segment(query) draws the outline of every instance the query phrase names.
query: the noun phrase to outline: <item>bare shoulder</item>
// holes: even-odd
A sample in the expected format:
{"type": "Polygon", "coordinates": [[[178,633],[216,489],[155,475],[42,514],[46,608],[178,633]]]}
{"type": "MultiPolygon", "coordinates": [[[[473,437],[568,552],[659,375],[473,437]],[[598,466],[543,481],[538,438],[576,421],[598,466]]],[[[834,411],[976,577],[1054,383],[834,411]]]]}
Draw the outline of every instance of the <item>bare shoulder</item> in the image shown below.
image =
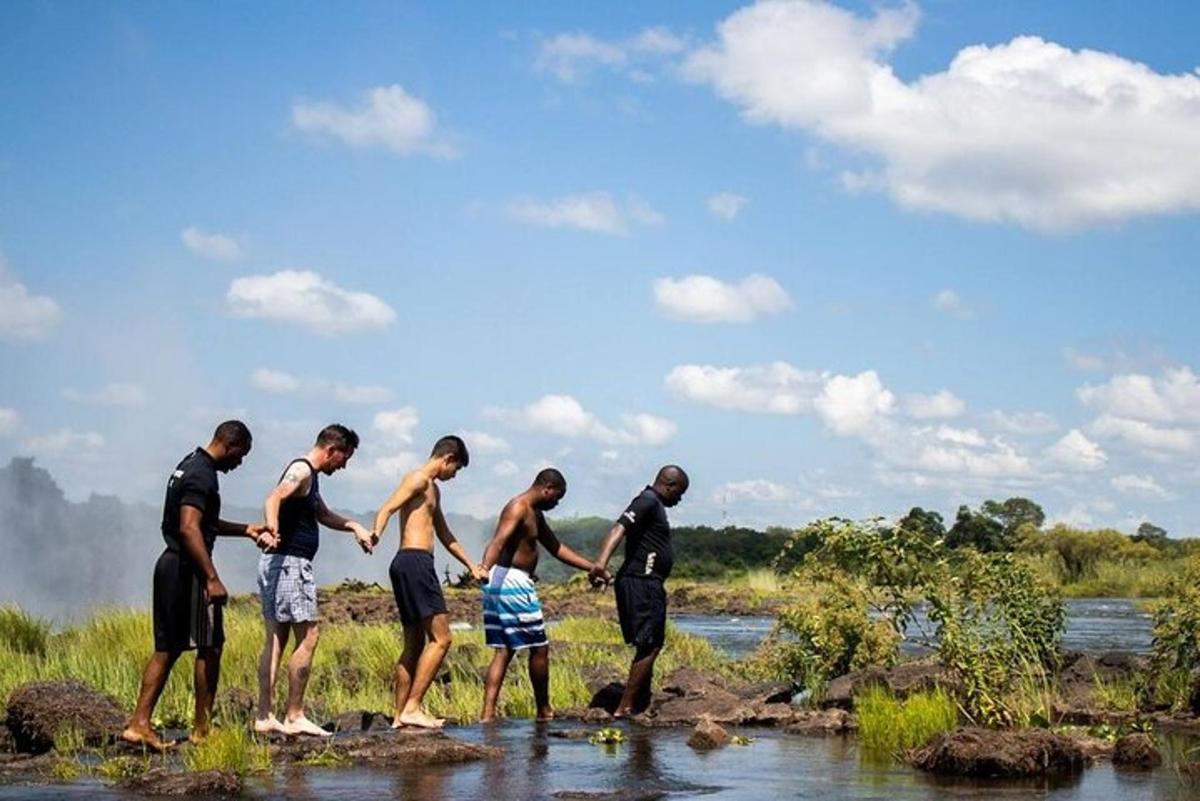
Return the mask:
{"type": "Polygon", "coordinates": [[[288,465],[280,482],[282,484],[299,484],[305,481],[311,476],[313,471],[307,461],[299,459],[288,465]]]}
{"type": "Polygon", "coordinates": [[[423,492],[428,490],[432,481],[420,470],[413,470],[406,474],[401,482],[400,487],[415,492],[423,492]]]}

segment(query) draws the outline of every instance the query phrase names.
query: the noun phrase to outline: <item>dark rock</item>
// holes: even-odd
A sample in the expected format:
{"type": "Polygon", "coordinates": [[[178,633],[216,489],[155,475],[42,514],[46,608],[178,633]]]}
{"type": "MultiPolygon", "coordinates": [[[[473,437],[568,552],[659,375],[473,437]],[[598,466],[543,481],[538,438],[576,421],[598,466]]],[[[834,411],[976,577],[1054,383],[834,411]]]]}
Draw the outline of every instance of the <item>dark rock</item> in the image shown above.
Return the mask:
{"type": "Polygon", "coordinates": [[[16,752],[16,744],[8,728],[4,726],[0,728],[0,754],[6,754],[16,752]]]}
{"type": "Polygon", "coordinates": [[[727,745],[731,737],[724,728],[706,717],[697,723],[687,742],[688,746],[696,750],[709,750],[727,745]]]}
{"type": "Polygon", "coordinates": [[[662,686],[663,692],[667,694],[687,697],[704,695],[713,690],[724,690],[730,683],[725,677],[715,672],[689,667],[680,667],[667,676],[662,686]]]}
{"type": "Polygon", "coordinates": [[[784,703],[769,703],[761,704],[754,702],[752,716],[743,721],[746,725],[767,726],[782,726],[791,723],[797,715],[797,711],[788,704],[784,703]]]}
{"type": "Polygon", "coordinates": [[[548,732],[548,736],[553,738],[569,740],[585,740],[590,738],[593,732],[588,729],[559,729],[548,732]]]}
{"type": "Polygon", "coordinates": [[[920,660],[901,663],[890,668],[872,667],[849,673],[831,680],[828,684],[822,703],[824,707],[852,708],[854,695],[871,686],[880,686],[887,689],[898,698],[904,698],[915,693],[929,691],[937,687],[953,688],[957,685],[954,677],[945,667],[935,661],[920,660]]]}
{"type": "Polygon", "coordinates": [[[910,752],[909,760],[917,768],[934,773],[982,778],[997,777],[1058,776],[1076,774],[1087,764],[1082,749],[1070,738],[1041,729],[1029,729],[1005,731],[966,727],[937,735],[927,744],[910,752]]]}
{"type": "Polygon", "coordinates": [[[1097,678],[1106,682],[1129,679],[1146,667],[1146,659],[1130,651],[1108,651],[1097,654],[1088,654],[1077,652],[1069,652],[1063,655],[1062,666],[1059,672],[1060,682],[1094,684],[1097,678]]]}
{"type": "Polygon", "coordinates": [[[463,742],[438,731],[429,730],[423,731],[403,729],[395,731],[362,733],[337,736],[330,740],[306,738],[271,744],[273,754],[287,761],[298,762],[313,754],[328,753],[354,763],[403,765],[455,764],[493,758],[502,754],[502,750],[463,742]]]}
{"type": "Polygon", "coordinates": [[[754,717],[755,707],[729,691],[713,688],[701,695],[689,695],[673,697],[656,706],[652,705],[651,710],[655,725],[666,726],[691,724],[703,718],[723,723],[740,723],[754,717]]]}
{"type": "Polygon", "coordinates": [[[623,671],[608,663],[603,663],[598,665],[588,666],[581,669],[581,676],[590,693],[595,694],[610,684],[620,683],[623,691],[622,680],[624,676],[623,671]]]}
{"type": "Polygon", "coordinates": [[[373,712],[366,710],[357,710],[343,713],[324,726],[328,731],[356,733],[370,731],[378,731],[390,727],[392,717],[384,713],[373,712]]]}
{"type": "Polygon", "coordinates": [[[1108,760],[1112,757],[1114,749],[1114,743],[1109,740],[1092,736],[1084,732],[1075,731],[1065,734],[1071,739],[1078,744],[1082,751],[1086,762],[1090,763],[1108,760]]]}
{"type": "Polygon", "coordinates": [[[810,735],[828,735],[845,733],[855,730],[856,722],[850,713],[841,709],[830,709],[826,710],[812,710],[796,711],[784,730],[787,734],[810,735]]]}
{"type": "Polygon", "coordinates": [[[140,775],[123,780],[117,785],[123,789],[145,795],[158,796],[188,796],[227,797],[240,796],[243,788],[242,780],[234,773],[222,770],[176,773],[163,768],[153,768],[140,775]]]}
{"type": "Polygon", "coordinates": [[[16,688],[9,697],[6,723],[18,751],[30,753],[44,753],[53,747],[56,734],[66,728],[75,729],[82,735],[86,744],[96,746],[105,744],[123,728],[125,715],[114,699],[97,691],[87,684],[76,681],[31,682],[16,688]]]}
{"type": "Polygon", "coordinates": [[[1112,755],[1113,766],[1122,770],[1136,771],[1141,770],[1151,770],[1162,765],[1163,759],[1152,737],[1143,733],[1136,733],[1122,737],[1116,742],[1112,755]]]}
{"type": "Polygon", "coordinates": [[[790,704],[796,690],[795,686],[790,683],[769,682],[771,683],[758,683],[730,686],[731,691],[745,700],[761,704],[790,704]]]}
{"type": "Polygon", "coordinates": [[[612,682],[595,691],[587,707],[602,709],[610,714],[616,711],[623,693],[625,685],[619,682],[612,682]]]}

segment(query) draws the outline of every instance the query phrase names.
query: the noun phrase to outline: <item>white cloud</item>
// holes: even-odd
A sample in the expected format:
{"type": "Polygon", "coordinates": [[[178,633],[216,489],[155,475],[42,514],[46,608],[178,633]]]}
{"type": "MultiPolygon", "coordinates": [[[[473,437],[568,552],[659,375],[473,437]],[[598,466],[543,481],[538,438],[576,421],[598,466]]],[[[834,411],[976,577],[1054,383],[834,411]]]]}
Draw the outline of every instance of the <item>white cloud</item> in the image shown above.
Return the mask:
{"type": "Polygon", "coordinates": [[[5,437],[12,436],[17,430],[20,424],[20,414],[14,409],[0,407],[0,437],[5,437]]]}
{"type": "Polygon", "coordinates": [[[955,291],[948,289],[943,289],[936,294],[931,301],[933,306],[938,310],[960,319],[970,319],[975,316],[975,312],[955,291]]]}
{"type": "Polygon", "coordinates": [[[251,375],[251,384],[261,390],[272,393],[285,394],[300,391],[301,383],[298,378],[287,372],[268,368],[257,368],[251,375]]]}
{"type": "Polygon", "coordinates": [[[788,500],[793,496],[793,492],[785,486],[765,479],[752,479],[750,480],[728,482],[713,490],[712,499],[714,503],[743,500],[758,502],[780,502],[788,500]]]}
{"type": "Polygon", "coordinates": [[[514,475],[519,472],[519,466],[510,460],[506,459],[499,462],[492,467],[492,472],[496,475],[502,477],[506,477],[514,475]]]}
{"type": "Polygon", "coordinates": [[[732,220],[737,217],[741,210],[748,202],[748,198],[738,194],[727,192],[723,192],[710,196],[707,200],[707,207],[713,215],[726,220],[732,220]]]}
{"type": "Polygon", "coordinates": [[[1089,50],[1074,51],[1033,36],[1020,36],[1005,44],[967,46],[958,52],[947,68],[904,82],[893,70],[887,55],[915,33],[919,14],[914,4],[877,9],[867,18],[819,0],[762,2],[736,11],[718,25],[716,42],[689,54],[684,73],[740,108],[747,121],[806,131],[849,152],[877,158],[878,170],[844,175],[847,187],[880,188],[903,207],[944,212],[973,220],[1006,221],[1037,229],[1059,229],[1200,208],[1200,149],[1193,147],[1200,119],[1200,76],[1189,73],[1166,75],[1121,56],[1089,50]]]}
{"type": "Polygon", "coordinates": [[[190,226],[181,232],[181,240],[188,249],[206,258],[221,261],[231,261],[239,259],[242,255],[241,245],[232,237],[219,233],[207,233],[195,226],[190,226]]]}
{"type": "Polygon", "coordinates": [[[938,427],[934,435],[940,441],[977,448],[987,446],[987,440],[975,429],[961,429],[943,425],[938,427]]]}
{"type": "Polygon", "coordinates": [[[413,442],[412,432],[419,422],[419,416],[415,407],[407,406],[393,410],[380,412],[375,415],[373,421],[374,430],[390,441],[409,444],[413,442]]]}
{"type": "Polygon", "coordinates": [[[1166,500],[1175,496],[1165,489],[1151,475],[1123,474],[1111,478],[1111,486],[1122,493],[1138,495],[1166,500]]]}
{"type": "Polygon", "coordinates": [[[543,432],[569,438],[589,438],[603,443],[661,445],[673,437],[677,429],[673,421],[643,413],[622,415],[622,426],[614,427],[603,423],[593,414],[585,409],[580,402],[570,395],[549,394],[519,409],[488,407],[483,410],[484,416],[518,428],[543,432]]]}
{"type": "Polygon", "coordinates": [[[593,192],[565,196],[549,200],[541,200],[525,197],[516,198],[509,202],[506,208],[507,215],[518,222],[552,228],[566,227],[592,232],[614,235],[625,235],[632,223],[647,226],[657,225],[663,221],[663,216],[643,201],[631,197],[623,205],[606,192],[593,192]]]}
{"type": "Polygon", "coordinates": [[[666,389],[673,395],[695,402],[730,410],[778,414],[799,414],[811,410],[813,399],[823,386],[825,379],[823,374],[799,369],[784,362],[774,362],[766,365],[742,367],[721,367],[709,365],[678,365],[665,378],[666,389]]]}
{"type": "Polygon", "coordinates": [[[943,389],[931,395],[915,394],[908,395],[904,400],[904,410],[907,415],[916,419],[936,419],[959,417],[965,410],[966,403],[948,390],[943,389]]]}
{"type": "Polygon", "coordinates": [[[1077,395],[1084,404],[1116,416],[1161,423],[1200,423],[1200,381],[1189,367],[1166,368],[1159,379],[1143,374],[1123,374],[1115,376],[1108,382],[1099,386],[1086,385],[1077,390],[1077,395]]]}
{"type": "Polygon", "coordinates": [[[709,276],[693,275],[678,279],[661,278],[654,281],[654,294],[657,307],[669,316],[677,319],[704,323],[727,322],[749,322],[761,315],[777,314],[792,308],[792,302],[786,291],[773,279],[766,275],[754,274],[733,285],[709,276]]]}
{"type": "Polygon", "coordinates": [[[534,64],[536,70],[551,74],[564,83],[576,83],[593,70],[599,68],[621,71],[636,78],[645,76],[644,65],[654,59],[679,53],[687,47],[684,41],[664,28],[648,28],[629,38],[622,40],[608,41],[580,32],[558,34],[542,42],[534,64]]]}
{"type": "Polygon", "coordinates": [[[813,400],[814,409],[828,428],[840,435],[851,435],[861,433],[881,416],[889,414],[893,411],[895,396],[883,386],[875,371],[866,371],[856,376],[837,375],[829,379],[822,390],[813,400]]]}
{"type": "Polygon", "coordinates": [[[110,383],[91,392],[82,392],[72,388],[65,388],[62,395],[67,400],[78,403],[103,406],[136,407],[146,406],[149,402],[149,397],[145,389],[136,384],[126,383],[110,383]]]}
{"type": "Polygon", "coordinates": [[[1103,469],[1108,461],[1107,455],[1099,445],[1088,438],[1078,429],[1072,429],[1046,450],[1045,454],[1051,461],[1068,469],[1084,471],[1093,471],[1103,469]]]}
{"type": "Polygon", "coordinates": [[[439,157],[453,157],[455,149],[440,138],[436,129],[436,116],[426,103],[406,92],[402,86],[394,85],[371,88],[362,93],[359,106],[351,108],[327,102],[296,102],[292,108],[292,122],[295,128],[310,133],[331,136],[352,147],[382,147],[400,155],[419,153],[439,157]]]}
{"type": "Polygon", "coordinates": [[[1195,440],[1194,433],[1186,429],[1174,427],[1159,427],[1143,421],[1105,414],[1100,416],[1091,424],[1090,429],[1097,436],[1121,440],[1148,451],[1186,453],[1192,450],[1195,440]]]}
{"type": "Polygon", "coordinates": [[[346,290],[313,272],[285,270],[273,274],[237,278],[231,284],[227,294],[227,303],[233,315],[246,318],[261,318],[306,327],[318,333],[329,335],[364,329],[383,329],[396,320],[396,313],[383,300],[369,293],[346,290]]]}
{"type": "Polygon", "coordinates": [[[1107,361],[1101,356],[1081,351],[1073,347],[1065,347],[1063,351],[1063,358],[1071,367],[1077,370],[1091,372],[1099,372],[1107,369],[1107,361]]]}
{"type": "Polygon", "coordinates": [[[59,305],[50,297],[30,294],[27,288],[10,273],[5,258],[0,253],[0,340],[41,340],[47,338],[59,324],[62,315],[59,305]]]}
{"type": "Polygon", "coordinates": [[[1052,432],[1058,429],[1059,425],[1053,417],[1046,413],[1038,411],[1027,411],[1007,412],[1000,410],[994,410],[986,417],[992,424],[1003,430],[1020,434],[1039,434],[1052,432]]]}
{"type": "Polygon", "coordinates": [[[357,455],[348,465],[344,473],[345,477],[355,484],[382,489],[396,486],[405,473],[420,466],[423,460],[416,454],[406,450],[386,456],[368,457],[357,455]]]}
{"type": "Polygon", "coordinates": [[[335,399],[341,402],[351,404],[374,405],[390,402],[395,395],[389,388],[375,385],[360,385],[336,383],[332,386],[332,394],[335,399]]]}
{"type": "Polygon", "coordinates": [[[463,431],[461,435],[472,453],[491,454],[508,453],[511,449],[510,444],[501,437],[480,431],[463,431]]]}
{"type": "Polygon", "coordinates": [[[78,432],[68,428],[62,428],[52,432],[27,438],[22,444],[23,449],[36,455],[45,456],[52,456],[72,452],[96,451],[104,447],[105,439],[101,434],[94,432],[78,432]]]}

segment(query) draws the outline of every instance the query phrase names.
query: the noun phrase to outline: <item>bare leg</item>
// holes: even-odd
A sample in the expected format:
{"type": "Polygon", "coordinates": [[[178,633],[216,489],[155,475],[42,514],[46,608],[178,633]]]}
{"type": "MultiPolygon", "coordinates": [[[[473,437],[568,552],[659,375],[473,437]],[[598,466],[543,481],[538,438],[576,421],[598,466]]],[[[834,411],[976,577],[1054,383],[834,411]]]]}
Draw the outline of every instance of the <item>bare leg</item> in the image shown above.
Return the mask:
{"type": "Polygon", "coordinates": [[[481,722],[493,722],[496,717],[496,707],[501,687],[509,665],[514,655],[514,651],[508,648],[496,648],[486,676],[484,702],[481,718],[481,722]]]}
{"type": "Polygon", "coordinates": [[[549,700],[549,645],[543,645],[531,649],[529,657],[529,674],[534,694],[537,720],[551,720],[555,716],[549,700]]]}
{"type": "Polygon", "coordinates": [[[256,732],[267,733],[281,731],[281,725],[272,712],[277,675],[282,652],[286,645],[290,631],[290,624],[268,619],[265,622],[266,635],[258,669],[259,695],[256,716],[253,726],[256,732]]]}
{"type": "Polygon", "coordinates": [[[439,613],[422,621],[425,628],[426,643],[418,661],[409,692],[400,719],[400,723],[426,728],[440,728],[445,721],[429,715],[422,707],[424,697],[432,683],[449,649],[451,642],[451,634],[449,628],[448,613],[439,613]]]}
{"type": "Polygon", "coordinates": [[[194,676],[195,690],[195,708],[191,740],[204,739],[208,734],[219,678],[222,649],[218,647],[199,648],[197,653],[194,676]]]}
{"type": "Polygon", "coordinates": [[[614,716],[621,717],[645,711],[648,705],[654,663],[662,647],[638,646],[633,659],[625,689],[614,716]]]}
{"type": "Polygon", "coordinates": [[[304,695],[311,671],[311,666],[319,635],[318,624],[314,621],[295,622],[291,625],[295,633],[295,647],[288,664],[289,690],[284,725],[285,732],[289,734],[303,734],[315,736],[328,736],[330,733],[308,720],[304,714],[304,695]]]}
{"type": "Polygon", "coordinates": [[[416,668],[425,643],[424,629],[418,624],[403,626],[404,638],[404,649],[395,669],[394,712],[393,729],[402,726],[401,719],[408,698],[416,668]]]}
{"type": "Polygon", "coordinates": [[[154,653],[146,665],[134,713],[121,735],[124,740],[136,744],[145,745],[157,751],[163,751],[167,747],[151,727],[150,718],[164,688],[172,668],[179,657],[181,652],[163,652],[159,651],[154,653]]]}

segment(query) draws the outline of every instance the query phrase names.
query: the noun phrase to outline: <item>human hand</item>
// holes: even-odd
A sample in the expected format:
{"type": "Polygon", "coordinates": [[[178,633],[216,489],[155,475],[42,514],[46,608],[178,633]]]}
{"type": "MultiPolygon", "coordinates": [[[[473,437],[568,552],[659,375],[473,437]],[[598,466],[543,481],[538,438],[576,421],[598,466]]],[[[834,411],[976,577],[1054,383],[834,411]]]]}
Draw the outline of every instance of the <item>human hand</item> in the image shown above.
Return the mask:
{"type": "Polygon", "coordinates": [[[588,572],[588,580],[592,587],[598,589],[608,585],[613,581],[612,577],[606,569],[594,563],[592,567],[588,572]]]}
{"type": "Polygon", "coordinates": [[[476,563],[470,567],[470,571],[473,578],[480,583],[486,583],[489,579],[489,572],[482,564],[476,563]]]}
{"type": "Polygon", "coordinates": [[[224,605],[228,599],[228,592],[218,576],[214,575],[206,581],[205,589],[208,603],[215,605],[224,605]]]}
{"type": "Polygon", "coordinates": [[[349,527],[356,541],[365,554],[372,554],[376,539],[373,534],[360,524],[351,521],[349,527]]]}

